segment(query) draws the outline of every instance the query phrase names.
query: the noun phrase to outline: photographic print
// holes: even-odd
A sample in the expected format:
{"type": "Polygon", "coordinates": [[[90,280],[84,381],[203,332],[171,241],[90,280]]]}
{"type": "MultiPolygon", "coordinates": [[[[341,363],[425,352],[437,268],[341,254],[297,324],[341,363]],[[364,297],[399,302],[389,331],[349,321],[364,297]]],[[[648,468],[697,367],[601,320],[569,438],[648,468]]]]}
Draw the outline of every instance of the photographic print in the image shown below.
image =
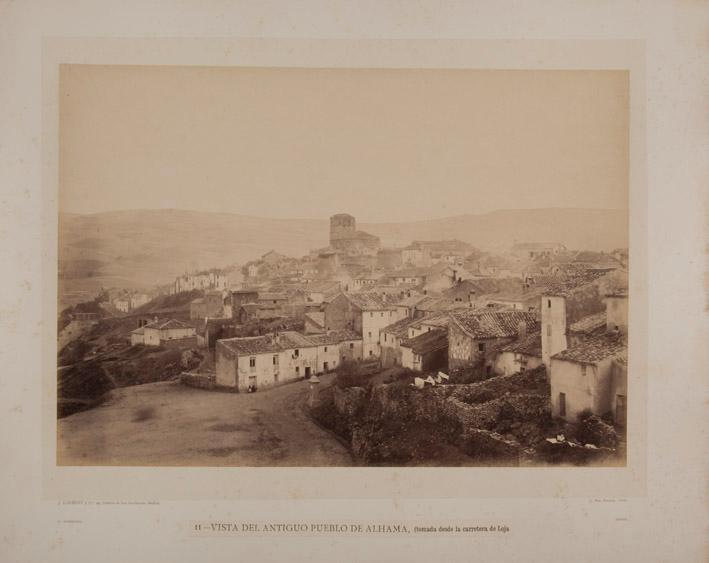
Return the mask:
{"type": "Polygon", "coordinates": [[[422,466],[626,466],[628,412],[634,401],[628,392],[629,214],[629,80],[623,70],[526,70],[311,68],[94,65],[62,64],[59,87],[59,184],[57,374],[57,464],[64,466],[231,466],[235,467],[422,466]]]}

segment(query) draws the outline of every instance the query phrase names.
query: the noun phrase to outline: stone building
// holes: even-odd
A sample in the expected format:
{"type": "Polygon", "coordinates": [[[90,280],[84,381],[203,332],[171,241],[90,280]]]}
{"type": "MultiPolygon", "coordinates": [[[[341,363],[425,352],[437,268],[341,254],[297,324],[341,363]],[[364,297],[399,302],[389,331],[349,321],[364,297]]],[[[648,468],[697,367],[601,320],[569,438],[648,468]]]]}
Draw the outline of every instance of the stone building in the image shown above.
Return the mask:
{"type": "Polygon", "coordinates": [[[365,232],[356,230],[356,220],[352,215],[346,214],[337,214],[330,217],[330,247],[346,256],[354,256],[363,255],[376,257],[380,249],[380,238],[365,232]]]}
{"type": "Polygon", "coordinates": [[[529,334],[538,329],[538,322],[535,314],[527,312],[510,310],[504,311],[484,311],[473,309],[459,309],[450,312],[449,333],[449,369],[455,369],[469,367],[477,367],[483,370],[486,375],[492,375],[498,354],[504,346],[519,338],[525,338],[529,334]]]}
{"type": "Polygon", "coordinates": [[[625,424],[627,404],[627,291],[618,290],[606,296],[606,315],[605,326],[599,323],[598,315],[591,316],[571,325],[574,330],[569,333],[568,345],[551,356],[549,365],[551,393],[551,409],[553,415],[574,422],[582,411],[587,410],[599,416],[611,413],[618,424],[625,424]]]}
{"type": "Polygon", "coordinates": [[[190,319],[218,318],[224,316],[224,300],[221,292],[211,291],[206,293],[202,298],[197,298],[190,303],[190,319]]]}
{"type": "Polygon", "coordinates": [[[399,313],[394,303],[377,294],[371,293],[360,293],[356,294],[342,293],[324,307],[326,330],[351,330],[363,336],[363,357],[378,357],[380,353],[380,345],[379,338],[381,329],[399,320],[399,313]]]}
{"type": "Polygon", "coordinates": [[[401,352],[401,365],[405,368],[411,369],[415,371],[424,372],[438,370],[447,370],[448,366],[448,332],[444,329],[435,329],[405,340],[400,344],[401,352]]]}
{"type": "Polygon", "coordinates": [[[131,345],[142,344],[148,346],[167,346],[184,347],[197,346],[196,328],[181,321],[173,319],[168,320],[157,320],[151,323],[145,325],[131,332],[131,345]]]}
{"type": "Polygon", "coordinates": [[[308,336],[292,331],[284,332],[255,337],[223,339],[217,341],[215,357],[217,385],[240,392],[246,392],[250,388],[260,390],[332,370],[336,368],[339,362],[349,359],[361,359],[361,337],[350,331],[337,331],[308,336]]]}

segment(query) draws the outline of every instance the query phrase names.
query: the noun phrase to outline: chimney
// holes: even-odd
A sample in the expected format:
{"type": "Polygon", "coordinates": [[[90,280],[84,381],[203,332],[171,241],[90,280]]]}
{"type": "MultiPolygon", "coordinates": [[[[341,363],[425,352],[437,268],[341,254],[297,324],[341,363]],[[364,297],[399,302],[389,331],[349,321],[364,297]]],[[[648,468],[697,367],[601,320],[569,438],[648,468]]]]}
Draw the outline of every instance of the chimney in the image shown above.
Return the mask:
{"type": "Polygon", "coordinates": [[[519,322],[518,327],[518,338],[521,340],[526,338],[527,334],[527,325],[526,321],[523,320],[519,322]]]}

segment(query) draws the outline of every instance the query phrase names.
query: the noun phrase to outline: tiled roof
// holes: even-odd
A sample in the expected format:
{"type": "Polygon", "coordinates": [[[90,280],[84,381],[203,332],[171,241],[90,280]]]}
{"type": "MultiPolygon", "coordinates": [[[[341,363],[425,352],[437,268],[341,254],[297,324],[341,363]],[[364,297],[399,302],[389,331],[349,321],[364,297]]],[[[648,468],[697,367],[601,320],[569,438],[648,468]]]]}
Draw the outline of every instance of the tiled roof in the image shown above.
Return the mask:
{"type": "Polygon", "coordinates": [[[626,349],[619,353],[615,355],[614,360],[618,365],[625,366],[627,367],[627,347],[626,349]]]}
{"type": "Polygon", "coordinates": [[[586,340],[553,356],[554,359],[591,364],[599,362],[610,357],[625,353],[627,349],[627,345],[624,337],[620,334],[604,333],[603,335],[597,336],[586,340]]]}
{"type": "Polygon", "coordinates": [[[550,276],[546,276],[537,278],[533,288],[540,291],[545,295],[551,295],[566,296],[573,292],[574,290],[592,283],[605,275],[604,271],[595,271],[586,270],[566,275],[550,276]]]}
{"type": "Polygon", "coordinates": [[[406,337],[409,327],[420,323],[422,319],[405,318],[383,328],[382,331],[392,335],[396,337],[401,338],[406,337]]]}
{"type": "Polygon", "coordinates": [[[131,334],[139,335],[143,335],[144,333],[144,327],[141,327],[131,331],[131,334]]]}
{"type": "Polygon", "coordinates": [[[275,353],[293,349],[312,347],[316,345],[303,335],[294,331],[286,331],[280,333],[254,337],[242,337],[218,340],[234,352],[241,355],[247,355],[265,353],[275,353]]]}
{"type": "Polygon", "coordinates": [[[286,293],[278,292],[259,292],[259,297],[258,295],[259,300],[286,300],[288,297],[286,293]]]}
{"type": "Polygon", "coordinates": [[[489,295],[488,299],[492,301],[513,302],[524,302],[532,300],[541,300],[543,292],[539,289],[533,288],[526,291],[511,292],[489,295]]]}
{"type": "Polygon", "coordinates": [[[403,299],[396,303],[396,306],[409,307],[413,307],[415,306],[425,299],[427,299],[427,296],[418,294],[416,295],[412,295],[403,299]]]}
{"type": "Polygon", "coordinates": [[[429,273],[429,269],[421,267],[422,268],[409,268],[396,271],[392,272],[389,276],[390,278],[411,277],[426,277],[429,273]]]}
{"type": "Polygon", "coordinates": [[[416,308],[421,311],[431,312],[448,310],[451,306],[457,304],[454,300],[448,297],[439,297],[427,296],[426,298],[416,305],[416,308]]]}
{"type": "Polygon", "coordinates": [[[354,332],[349,330],[340,330],[336,331],[328,331],[328,333],[307,335],[308,340],[317,345],[339,344],[340,342],[362,340],[362,337],[354,332]]]}
{"type": "Polygon", "coordinates": [[[526,249],[531,250],[562,247],[562,245],[557,242],[518,242],[513,245],[513,249],[517,250],[521,250],[526,249]]]}
{"type": "Polygon", "coordinates": [[[178,320],[172,319],[167,320],[160,320],[147,324],[144,328],[156,329],[159,330],[175,329],[194,328],[188,324],[178,320]]]}
{"type": "Polygon", "coordinates": [[[312,322],[320,327],[325,327],[325,316],[324,312],[308,312],[310,313],[305,313],[305,317],[312,322]]]}
{"type": "Polygon", "coordinates": [[[350,302],[363,311],[377,311],[394,309],[394,305],[386,299],[375,293],[364,292],[355,294],[349,293],[344,294],[350,301],[350,302]]]}
{"type": "Polygon", "coordinates": [[[536,314],[513,310],[484,312],[478,309],[460,309],[450,313],[452,319],[463,331],[473,338],[500,338],[517,336],[520,322],[526,322],[528,332],[538,325],[536,314]]]}
{"type": "Polygon", "coordinates": [[[447,327],[450,321],[450,317],[447,313],[443,312],[435,312],[418,319],[414,322],[413,326],[419,326],[423,325],[443,328],[447,327]]]}
{"type": "Polygon", "coordinates": [[[588,334],[597,330],[601,327],[605,327],[606,323],[606,312],[603,311],[598,313],[585,317],[570,325],[569,330],[574,333],[588,334]]]}
{"type": "Polygon", "coordinates": [[[528,334],[525,338],[517,340],[505,346],[500,350],[503,352],[510,352],[533,356],[541,357],[542,353],[541,333],[535,331],[534,333],[528,334]]]}
{"type": "Polygon", "coordinates": [[[448,347],[448,333],[444,330],[431,330],[433,331],[426,332],[413,338],[407,339],[402,342],[401,346],[409,348],[416,354],[423,354],[428,353],[448,347]]]}
{"type": "Polygon", "coordinates": [[[606,292],[604,296],[607,297],[628,297],[628,289],[626,288],[616,288],[606,292]]]}

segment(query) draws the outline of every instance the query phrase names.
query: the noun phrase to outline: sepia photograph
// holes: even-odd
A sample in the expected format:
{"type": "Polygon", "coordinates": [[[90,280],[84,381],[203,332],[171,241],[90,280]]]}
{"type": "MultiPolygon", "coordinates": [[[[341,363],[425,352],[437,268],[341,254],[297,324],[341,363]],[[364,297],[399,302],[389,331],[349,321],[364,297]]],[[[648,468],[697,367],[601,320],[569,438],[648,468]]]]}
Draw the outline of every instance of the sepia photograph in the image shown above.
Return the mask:
{"type": "Polygon", "coordinates": [[[57,391],[57,464],[64,466],[231,466],[235,467],[426,466],[626,466],[627,419],[634,397],[628,392],[629,212],[629,80],[627,71],[209,67],[62,64],[59,73],[59,127],[57,391]]]}
{"type": "Polygon", "coordinates": [[[0,2],[0,261],[5,269],[0,280],[0,452],[0,561],[25,562],[281,561],[706,562],[706,532],[708,307],[707,80],[706,4],[695,0],[660,2],[425,1],[178,2],[0,2]]]}

